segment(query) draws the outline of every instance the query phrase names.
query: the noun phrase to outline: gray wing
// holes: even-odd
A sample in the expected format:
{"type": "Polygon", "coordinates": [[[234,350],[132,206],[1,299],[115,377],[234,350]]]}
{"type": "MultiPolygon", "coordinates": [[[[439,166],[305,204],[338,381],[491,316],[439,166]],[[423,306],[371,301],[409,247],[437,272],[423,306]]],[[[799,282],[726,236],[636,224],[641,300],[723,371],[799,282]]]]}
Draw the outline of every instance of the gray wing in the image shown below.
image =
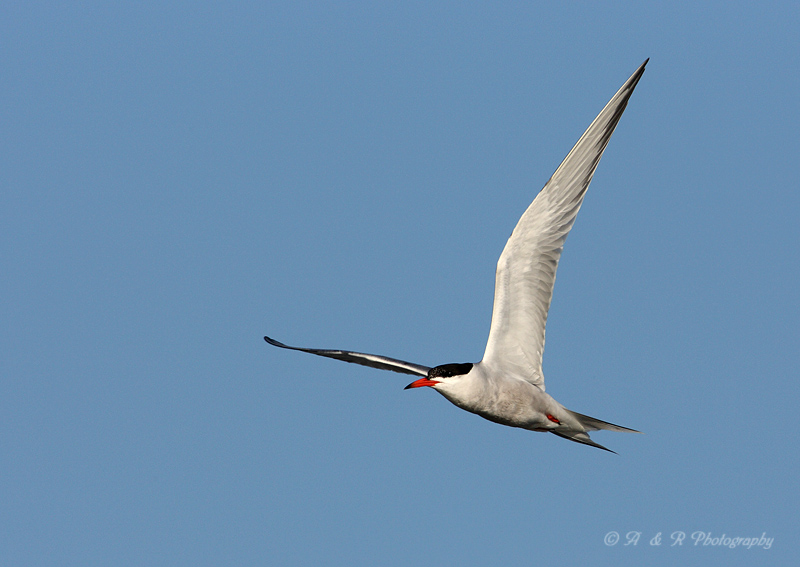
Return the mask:
{"type": "Polygon", "coordinates": [[[415,364],[384,356],[339,350],[316,349],[288,346],[265,335],[264,340],[268,343],[277,347],[304,352],[357,364],[400,373],[423,376],[427,376],[430,367],[415,364]]]}
{"type": "Polygon", "coordinates": [[[545,338],[545,326],[558,264],[564,243],[575,220],[596,167],[633,91],[644,71],[646,60],[613,97],[588,128],[520,219],[502,253],[497,265],[495,294],[490,332],[482,363],[524,379],[545,390],[542,366],[545,338]]]}

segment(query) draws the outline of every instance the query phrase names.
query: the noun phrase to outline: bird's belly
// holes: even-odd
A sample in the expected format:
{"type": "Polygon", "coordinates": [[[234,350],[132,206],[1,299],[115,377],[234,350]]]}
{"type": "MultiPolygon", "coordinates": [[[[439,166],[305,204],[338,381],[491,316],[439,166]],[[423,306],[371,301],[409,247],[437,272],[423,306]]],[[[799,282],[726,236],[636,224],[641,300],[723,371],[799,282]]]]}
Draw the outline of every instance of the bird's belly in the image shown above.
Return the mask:
{"type": "Polygon", "coordinates": [[[494,394],[490,393],[475,400],[467,401],[448,398],[452,403],[465,410],[478,415],[490,421],[503,425],[528,429],[549,428],[552,424],[546,419],[546,414],[539,410],[537,401],[534,392],[530,391],[533,386],[525,384],[510,396],[508,390],[494,394]]]}
{"type": "Polygon", "coordinates": [[[490,421],[507,426],[529,429],[537,428],[542,425],[541,420],[533,410],[529,407],[520,407],[515,404],[503,404],[487,409],[479,409],[472,412],[490,421]]]}

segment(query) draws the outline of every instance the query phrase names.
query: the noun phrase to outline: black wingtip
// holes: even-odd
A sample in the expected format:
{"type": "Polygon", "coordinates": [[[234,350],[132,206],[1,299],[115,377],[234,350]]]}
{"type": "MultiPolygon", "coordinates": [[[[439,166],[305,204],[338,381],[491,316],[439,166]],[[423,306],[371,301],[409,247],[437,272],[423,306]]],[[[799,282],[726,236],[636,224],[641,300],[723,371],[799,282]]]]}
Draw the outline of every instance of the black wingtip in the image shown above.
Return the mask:
{"type": "Polygon", "coordinates": [[[624,110],[627,103],[627,98],[629,98],[644,73],[646,65],[649,61],[648,57],[637,69],[624,85],[620,89],[617,94],[623,93],[626,99],[624,104],[620,107],[620,114],[624,110]]]}
{"type": "MultiPolygon", "coordinates": [[[[637,75],[638,73],[639,78],[642,76],[648,63],[650,59],[649,57],[639,66],[637,75]]],[[[638,78],[637,81],[638,83],[638,78]]]]}
{"type": "Polygon", "coordinates": [[[651,58],[647,58],[637,69],[634,73],[632,77],[634,84],[634,88],[636,83],[637,83],[643,74],[646,66],[651,58]]]}

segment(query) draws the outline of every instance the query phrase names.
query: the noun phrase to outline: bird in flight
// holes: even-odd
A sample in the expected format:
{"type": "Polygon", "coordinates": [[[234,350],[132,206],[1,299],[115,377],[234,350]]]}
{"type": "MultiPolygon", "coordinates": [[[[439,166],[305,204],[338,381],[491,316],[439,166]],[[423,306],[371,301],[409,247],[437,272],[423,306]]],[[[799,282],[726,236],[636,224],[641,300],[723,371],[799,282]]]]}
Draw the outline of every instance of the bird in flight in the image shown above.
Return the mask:
{"type": "Polygon", "coordinates": [[[634,72],[593,121],[519,220],[498,261],[490,332],[483,359],[476,363],[449,363],[432,368],[384,356],[350,351],[291,347],[269,337],[263,337],[271,345],[385,370],[421,376],[405,388],[431,387],[457,406],[499,424],[541,432],[549,432],[566,439],[614,452],[590,439],[589,432],[599,430],[638,432],[569,410],[545,392],[542,358],[544,353],[546,319],[551,301],[557,267],[566,238],[573,225],[595,170],[613,132],[646,66],[648,59],[634,72]]]}

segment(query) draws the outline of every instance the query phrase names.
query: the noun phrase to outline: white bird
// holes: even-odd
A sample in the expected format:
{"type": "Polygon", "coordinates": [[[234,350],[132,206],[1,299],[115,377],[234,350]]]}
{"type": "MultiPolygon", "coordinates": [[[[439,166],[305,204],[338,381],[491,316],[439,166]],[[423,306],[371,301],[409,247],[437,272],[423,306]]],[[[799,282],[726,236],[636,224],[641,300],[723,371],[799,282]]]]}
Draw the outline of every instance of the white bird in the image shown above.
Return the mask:
{"type": "Polygon", "coordinates": [[[611,451],[590,439],[588,432],[599,430],[639,432],[568,410],[545,392],[542,362],[545,340],[545,327],[559,259],[567,236],[574,222],[597,165],[636,85],[642,76],[649,58],[629,78],[590,125],[522,216],[505,246],[497,265],[494,302],[490,332],[483,359],[477,363],[456,363],[440,365],[432,368],[383,356],[349,351],[291,347],[268,337],[263,338],[272,345],[381,369],[422,376],[405,388],[431,387],[457,406],[496,423],[541,432],[549,432],[569,440],[611,451]]]}

